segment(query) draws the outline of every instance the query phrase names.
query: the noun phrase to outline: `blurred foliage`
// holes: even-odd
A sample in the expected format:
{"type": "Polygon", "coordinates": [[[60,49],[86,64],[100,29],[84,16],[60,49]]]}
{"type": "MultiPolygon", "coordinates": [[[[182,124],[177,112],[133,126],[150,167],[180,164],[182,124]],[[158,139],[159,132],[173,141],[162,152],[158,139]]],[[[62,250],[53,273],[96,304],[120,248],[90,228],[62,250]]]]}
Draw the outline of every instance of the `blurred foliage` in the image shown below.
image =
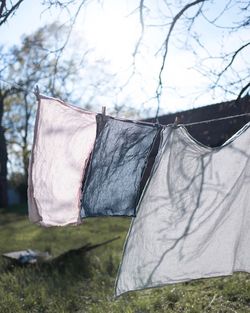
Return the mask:
{"type": "MultiPolygon", "coordinates": [[[[56,22],[46,25],[38,29],[34,33],[22,37],[21,45],[14,45],[8,49],[0,46],[0,107],[4,112],[3,121],[0,117],[0,129],[3,125],[8,153],[8,169],[9,175],[16,172],[23,173],[27,183],[29,159],[32,144],[35,120],[37,106],[33,92],[36,85],[40,85],[40,92],[53,97],[58,98],[89,110],[95,106],[99,106],[98,100],[103,94],[107,95],[113,88],[113,75],[108,72],[106,64],[104,60],[92,60],[87,45],[83,45],[85,49],[78,49],[78,44],[79,38],[71,38],[70,43],[68,38],[70,30],[68,26],[56,22]],[[67,42],[67,51],[63,48],[67,42]]],[[[2,160],[3,166],[7,158],[2,160]]]]}

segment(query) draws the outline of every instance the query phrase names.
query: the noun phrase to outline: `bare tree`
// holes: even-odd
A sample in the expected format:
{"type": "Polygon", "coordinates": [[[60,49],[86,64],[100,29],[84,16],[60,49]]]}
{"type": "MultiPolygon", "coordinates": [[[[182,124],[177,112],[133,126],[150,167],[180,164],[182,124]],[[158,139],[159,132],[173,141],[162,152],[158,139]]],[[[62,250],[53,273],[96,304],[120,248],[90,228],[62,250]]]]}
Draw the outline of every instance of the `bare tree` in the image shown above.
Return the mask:
{"type": "Polygon", "coordinates": [[[250,89],[249,64],[246,60],[244,69],[241,73],[233,68],[238,58],[246,58],[249,53],[250,40],[243,40],[229,52],[226,43],[222,43],[219,55],[216,54],[203,44],[206,34],[197,31],[196,24],[199,22],[211,27],[217,32],[223,31],[225,33],[234,35],[249,27],[250,23],[250,18],[248,10],[250,6],[249,1],[239,0],[229,0],[223,1],[219,12],[213,12],[212,16],[209,16],[209,9],[213,7],[214,3],[212,0],[206,0],[184,1],[186,0],[171,1],[161,0],[161,8],[165,7],[165,11],[159,19],[159,25],[149,25],[149,18],[147,13],[151,8],[147,5],[145,0],[140,0],[138,8],[139,16],[139,20],[141,24],[141,34],[138,40],[135,51],[138,52],[140,46],[143,41],[143,36],[149,27],[160,27],[166,34],[162,42],[159,43],[158,49],[158,53],[161,53],[162,60],[161,65],[159,70],[158,83],[156,90],[156,97],[158,104],[156,115],[158,115],[160,99],[163,88],[167,83],[163,78],[164,72],[168,70],[166,63],[169,54],[169,50],[177,41],[180,48],[190,50],[193,52],[196,58],[196,70],[211,80],[206,92],[217,89],[219,89],[232,96],[238,99],[244,95],[250,89]],[[226,20],[225,17],[229,11],[235,9],[239,15],[241,12],[240,19],[237,19],[237,14],[234,15],[235,20],[226,20]],[[212,63],[214,59],[221,64],[215,69],[212,63]],[[225,79],[230,76],[230,80],[225,79]],[[211,65],[207,64],[209,60],[211,65]]]}
{"type": "MultiPolygon", "coordinates": [[[[152,28],[159,29],[163,35],[155,49],[157,54],[162,58],[158,73],[158,83],[155,90],[155,97],[158,103],[157,114],[158,116],[161,96],[168,83],[165,78],[165,73],[168,72],[167,61],[170,51],[177,43],[180,49],[186,49],[193,51],[196,58],[196,70],[206,77],[210,82],[206,92],[214,92],[218,90],[223,91],[225,94],[238,99],[246,94],[250,88],[248,56],[250,45],[249,37],[245,38],[238,42],[235,46],[227,45],[227,42],[222,43],[220,52],[210,51],[204,42],[206,34],[199,31],[199,24],[211,25],[211,29],[217,33],[222,31],[226,34],[241,34],[242,30],[247,30],[250,25],[250,17],[249,12],[250,4],[249,0],[223,0],[217,3],[212,0],[179,0],[175,1],[161,0],[156,2],[152,2],[145,0],[138,0],[134,5],[134,9],[131,14],[138,14],[138,23],[141,28],[141,33],[139,36],[133,52],[134,61],[132,67],[133,68],[130,79],[136,71],[136,58],[139,58],[141,49],[143,49],[144,37],[152,28]],[[235,65],[244,58],[245,65],[244,69],[239,71],[235,65]],[[215,59],[220,66],[213,67],[215,59]],[[220,8],[217,10],[212,10],[215,6],[220,8]],[[230,18],[226,18],[229,13],[230,18]]],[[[69,28],[65,39],[58,48],[58,53],[56,57],[56,64],[62,53],[66,48],[74,25],[81,11],[84,10],[90,1],[86,0],[43,0],[42,3],[47,9],[59,8],[68,12],[69,16],[69,28]]],[[[22,1],[18,1],[14,4],[7,6],[6,1],[2,1],[0,12],[0,17],[4,15],[3,23],[16,11],[22,1]]],[[[105,5],[105,0],[100,2],[105,5]]]]}
{"type": "MultiPolygon", "coordinates": [[[[233,35],[241,34],[242,30],[247,30],[250,25],[250,17],[249,13],[250,3],[248,0],[223,0],[219,4],[211,0],[179,0],[175,1],[167,0],[162,0],[155,2],[143,0],[138,0],[134,10],[131,14],[138,14],[138,24],[140,25],[141,31],[133,53],[134,57],[132,75],[136,70],[136,57],[140,58],[140,50],[143,49],[144,38],[148,31],[153,28],[159,29],[164,35],[156,48],[156,52],[162,59],[158,74],[158,82],[155,92],[155,97],[158,103],[157,114],[158,116],[161,97],[163,89],[168,86],[164,73],[168,72],[167,61],[170,51],[176,43],[180,49],[185,49],[193,52],[196,58],[196,64],[195,69],[211,81],[207,88],[206,92],[211,92],[215,91],[224,92],[225,96],[233,97],[238,99],[246,94],[249,90],[250,86],[248,57],[250,45],[249,37],[237,42],[233,49],[229,50],[226,41],[221,43],[221,50],[215,52],[204,44],[206,35],[206,29],[211,28],[216,34],[222,32],[228,36],[233,35]],[[235,68],[239,59],[245,59],[243,69],[239,71],[235,68]],[[204,25],[204,32],[200,31],[197,25],[204,25]],[[218,65],[214,68],[214,60],[216,60],[218,65]],[[211,10],[216,6],[217,10],[211,10]]],[[[77,13],[87,5],[88,1],[73,0],[69,1],[48,0],[43,3],[50,7],[56,6],[62,9],[69,9],[71,5],[76,5],[78,9],[77,13]]],[[[105,4],[105,0],[101,2],[105,4]]]]}
{"type": "MultiPolygon", "coordinates": [[[[7,168],[8,154],[7,149],[6,134],[6,129],[3,124],[4,109],[6,100],[12,95],[14,90],[10,86],[2,84],[0,81],[0,207],[4,207],[8,205],[7,186],[7,176],[8,172],[7,168]]],[[[0,47],[0,53],[1,57],[0,62],[0,79],[2,76],[2,74],[11,60],[10,54],[4,52],[3,47],[0,47]]]]}
{"type": "Polygon", "coordinates": [[[4,61],[4,51],[0,52],[2,59],[2,70],[0,73],[0,79],[2,90],[0,88],[0,103],[3,114],[4,111],[4,120],[0,121],[5,130],[5,137],[2,131],[2,135],[0,145],[1,151],[5,151],[2,163],[5,170],[4,174],[6,180],[7,172],[6,162],[7,158],[6,142],[8,146],[8,159],[14,171],[22,171],[26,183],[28,176],[28,166],[32,140],[36,109],[35,98],[33,91],[36,84],[40,85],[46,94],[63,99],[72,103],[90,108],[97,102],[96,98],[106,92],[111,85],[112,77],[102,69],[99,68],[102,63],[89,64],[88,59],[88,50],[79,52],[75,47],[68,47],[67,54],[57,58],[62,43],[67,35],[67,27],[53,23],[37,30],[34,34],[24,37],[21,46],[13,46],[8,52],[4,61]],[[12,88],[7,85],[3,82],[11,82],[12,88]]]}
{"type": "MultiPolygon", "coordinates": [[[[178,45],[179,49],[187,49],[193,52],[196,58],[196,62],[195,69],[211,81],[205,92],[209,93],[218,91],[223,92],[228,97],[240,98],[249,91],[250,86],[248,57],[250,45],[249,37],[244,38],[236,43],[234,48],[229,49],[226,41],[221,43],[221,51],[213,51],[213,47],[210,49],[204,42],[207,35],[206,30],[210,27],[216,34],[222,32],[228,36],[233,35],[241,34],[242,30],[247,30],[250,25],[250,18],[249,11],[250,5],[249,0],[223,0],[219,2],[212,0],[162,0],[156,1],[139,0],[133,3],[135,7],[131,14],[138,14],[138,24],[140,25],[141,31],[134,49],[135,50],[131,52],[134,58],[132,69],[131,78],[136,71],[136,58],[140,58],[140,52],[143,48],[145,36],[152,28],[160,30],[163,35],[155,49],[155,53],[162,59],[158,72],[158,82],[155,89],[155,97],[158,103],[156,115],[158,115],[160,102],[163,90],[169,87],[164,74],[168,72],[167,60],[170,52],[174,45],[178,45]],[[244,65],[240,71],[236,66],[244,58],[244,65]],[[203,25],[204,31],[200,30],[198,25],[203,25]],[[217,63],[216,68],[214,66],[215,59],[217,63]]],[[[43,0],[42,3],[48,10],[54,7],[67,11],[70,17],[69,22],[70,27],[67,37],[60,47],[60,52],[57,56],[57,60],[59,59],[63,50],[66,49],[71,32],[78,17],[80,12],[85,9],[90,1],[86,0],[43,0]]],[[[105,0],[102,1],[96,0],[96,2],[106,3],[105,0]]],[[[1,7],[5,8],[6,4],[1,7]]]]}
{"type": "Polygon", "coordinates": [[[7,206],[7,157],[8,159],[7,152],[7,146],[4,133],[5,131],[3,126],[2,125],[4,103],[4,99],[6,98],[8,94],[8,90],[2,90],[0,87],[0,207],[4,207],[7,206]]]}

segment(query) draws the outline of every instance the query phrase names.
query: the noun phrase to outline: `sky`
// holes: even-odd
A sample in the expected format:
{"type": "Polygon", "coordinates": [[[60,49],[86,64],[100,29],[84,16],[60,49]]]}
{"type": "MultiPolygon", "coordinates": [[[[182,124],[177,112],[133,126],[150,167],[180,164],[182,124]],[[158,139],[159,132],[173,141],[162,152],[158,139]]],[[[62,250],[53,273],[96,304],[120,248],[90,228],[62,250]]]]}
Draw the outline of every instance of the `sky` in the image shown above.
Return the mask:
{"type": "MultiPolygon", "coordinates": [[[[132,56],[140,34],[139,13],[136,9],[139,1],[129,0],[124,1],[110,0],[92,1],[81,12],[74,27],[74,36],[79,37],[78,48],[84,50],[86,45],[93,50],[92,55],[93,60],[104,59],[108,62],[109,71],[117,76],[117,87],[122,86],[128,82],[119,92],[100,97],[99,103],[108,107],[116,103],[127,103],[133,107],[148,110],[150,115],[154,116],[157,106],[157,102],[154,98],[158,83],[158,77],[162,59],[159,50],[166,35],[166,27],[154,27],[165,20],[164,14],[170,14],[163,6],[162,1],[149,0],[144,2],[150,10],[146,10],[147,22],[150,26],[146,26],[144,37],[135,60],[132,56]],[[132,62],[135,62],[136,74],[128,81],[133,70],[132,62]]],[[[206,92],[207,87],[210,82],[209,78],[200,73],[196,55],[190,50],[184,48],[179,38],[185,40],[185,28],[182,24],[178,26],[174,37],[170,41],[169,52],[163,77],[165,88],[161,98],[160,108],[162,113],[181,111],[186,109],[219,102],[225,100],[230,100],[230,95],[219,93],[206,92]]],[[[0,44],[7,46],[20,43],[22,34],[30,34],[40,27],[56,20],[64,23],[68,18],[67,14],[55,9],[47,10],[41,5],[39,1],[25,0],[16,13],[5,25],[0,28],[0,44]]],[[[220,31],[208,23],[201,21],[195,27],[195,31],[200,34],[200,39],[205,48],[215,54],[219,54],[221,45],[226,43],[229,52],[242,40],[247,39],[248,35],[244,30],[240,35],[233,34],[228,35],[226,31],[220,31]]],[[[234,7],[225,14],[219,22],[223,24],[240,19],[234,7]]],[[[207,8],[206,13],[208,18],[212,18],[221,11],[224,0],[207,8]]],[[[222,65],[216,60],[209,60],[209,64],[216,68],[222,65]]],[[[205,51],[196,46],[197,54],[207,57],[205,51]]],[[[246,60],[238,59],[238,69],[244,66],[246,60]]]]}

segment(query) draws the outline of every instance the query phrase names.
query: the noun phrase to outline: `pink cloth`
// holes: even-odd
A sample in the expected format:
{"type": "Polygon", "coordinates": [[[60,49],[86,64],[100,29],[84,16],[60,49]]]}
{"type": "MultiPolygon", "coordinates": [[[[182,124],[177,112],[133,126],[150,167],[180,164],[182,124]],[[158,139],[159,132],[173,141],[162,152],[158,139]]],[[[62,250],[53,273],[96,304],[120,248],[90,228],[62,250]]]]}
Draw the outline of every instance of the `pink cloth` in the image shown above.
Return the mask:
{"type": "Polygon", "coordinates": [[[67,104],[57,99],[42,97],[38,106],[33,144],[29,167],[28,196],[29,218],[31,222],[40,224],[44,226],[64,226],[70,224],[77,224],[81,223],[80,214],[80,201],[82,180],[84,175],[87,162],[94,145],[96,134],[96,114],[88,112],[84,110],[67,104]]]}

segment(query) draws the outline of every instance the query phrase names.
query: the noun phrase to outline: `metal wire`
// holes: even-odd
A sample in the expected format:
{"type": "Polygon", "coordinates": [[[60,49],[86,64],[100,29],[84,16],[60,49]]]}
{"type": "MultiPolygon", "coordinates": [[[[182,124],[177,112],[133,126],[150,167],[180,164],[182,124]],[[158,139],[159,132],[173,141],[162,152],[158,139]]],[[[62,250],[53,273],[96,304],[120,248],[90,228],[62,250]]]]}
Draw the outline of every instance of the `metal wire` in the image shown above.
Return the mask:
{"type": "Polygon", "coordinates": [[[246,116],[250,116],[250,113],[243,113],[241,114],[235,115],[224,117],[213,119],[201,121],[195,122],[190,123],[178,124],[178,126],[190,126],[202,124],[207,123],[219,121],[224,120],[235,118],[246,116]]]}

